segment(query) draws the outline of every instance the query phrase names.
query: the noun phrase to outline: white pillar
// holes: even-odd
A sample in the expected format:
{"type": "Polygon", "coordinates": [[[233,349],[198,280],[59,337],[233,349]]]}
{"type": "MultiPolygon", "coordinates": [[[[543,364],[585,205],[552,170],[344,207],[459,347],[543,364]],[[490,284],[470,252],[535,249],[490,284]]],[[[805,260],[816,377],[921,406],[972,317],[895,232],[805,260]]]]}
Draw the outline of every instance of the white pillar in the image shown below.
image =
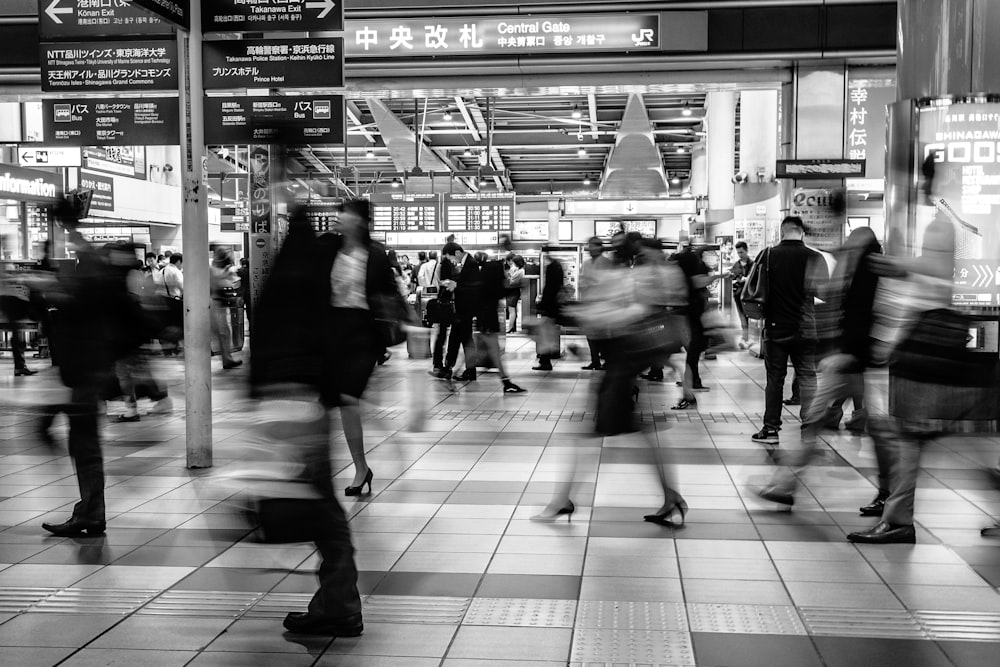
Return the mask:
{"type": "Polygon", "coordinates": [[[555,199],[553,200],[548,200],[547,216],[548,224],[548,242],[551,244],[559,244],[560,200],[555,199]]]}
{"type": "Polygon", "coordinates": [[[709,210],[713,217],[724,217],[731,220],[734,204],[734,187],[732,181],[734,173],[735,151],[735,127],[736,91],[708,92],[706,99],[706,143],[707,149],[709,210]]]}
{"type": "Polygon", "coordinates": [[[758,182],[758,175],[763,169],[763,182],[771,181],[774,176],[778,145],[778,96],[776,90],[755,90],[740,92],[740,107],[741,127],[745,129],[741,133],[739,163],[740,172],[746,173],[751,182],[758,182]]]}
{"type": "Polygon", "coordinates": [[[185,168],[183,193],[184,201],[182,222],[184,266],[184,351],[187,468],[203,468],[212,466],[212,420],[210,318],[210,288],[208,218],[207,206],[208,194],[204,168],[205,150],[203,102],[201,0],[191,0],[191,28],[189,33],[178,30],[179,51],[184,60],[179,101],[183,119],[180,140],[185,168]]]}
{"type": "Polygon", "coordinates": [[[704,197],[708,195],[708,163],[706,149],[703,144],[698,144],[692,149],[691,164],[691,175],[689,185],[691,193],[693,197],[704,197]]]}

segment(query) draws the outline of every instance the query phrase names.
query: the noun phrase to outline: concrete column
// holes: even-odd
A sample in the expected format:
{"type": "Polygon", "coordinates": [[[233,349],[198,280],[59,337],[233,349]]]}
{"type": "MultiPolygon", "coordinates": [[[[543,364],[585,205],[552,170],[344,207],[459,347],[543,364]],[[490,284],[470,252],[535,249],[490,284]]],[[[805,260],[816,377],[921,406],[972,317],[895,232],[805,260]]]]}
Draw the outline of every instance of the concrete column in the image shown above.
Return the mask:
{"type": "Polygon", "coordinates": [[[692,149],[691,166],[691,175],[689,183],[690,190],[693,197],[704,197],[708,195],[708,165],[706,147],[702,144],[698,144],[692,149]]]}
{"type": "Polygon", "coordinates": [[[844,145],[844,126],[846,95],[846,73],[843,66],[828,67],[798,67],[795,73],[794,142],[796,159],[825,158],[842,158],[844,145]]]}
{"type": "Polygon", "coordinates": [[[735,151],[735,113],[737,97],[735,92],[724,91],[720,92],[709,92],[706,97],[706,150],[707,156],[709,208],[706,214],[707,222],[732,220],[732,212],[734,205],[734,187],[732,181],[734,173],[735,151]]]}
{"type": "Polygon", "coordinates": [[[548,200],[547,205],[548,237],[548,243],[553,244],[559,244],[560,200],[555,199],[553,200],[548,200]]]}
{"type": "Polygon", "coordinates": [[[778,94],[776,90],[755,90],[740,92],[740,113],[742,130],[740,140],[739,171],[748,175],[750,182],[766,182],[773,179],[778,147],[778,94]],[[762,169],[764,174],[758,179],[762,169]]]}

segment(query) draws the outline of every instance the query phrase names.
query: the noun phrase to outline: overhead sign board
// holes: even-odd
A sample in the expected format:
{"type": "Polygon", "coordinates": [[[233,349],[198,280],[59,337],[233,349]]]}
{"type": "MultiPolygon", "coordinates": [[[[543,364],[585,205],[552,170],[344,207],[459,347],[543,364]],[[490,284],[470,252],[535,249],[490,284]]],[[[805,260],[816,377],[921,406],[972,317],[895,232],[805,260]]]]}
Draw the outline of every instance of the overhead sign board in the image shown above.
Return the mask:
{"type": "Polygon", "coordinates": [[[12,199],[20,201],[53,203],[57,201],[62,193],[63,185],[62,176],[52,173],[18,167],[11,165],[0,165],[0,199],[12,199]]]}
{"type": "Polygon", "coordinates": [[[864,178],[866,169],[866,161],[859,159],[803,159],[799,160],[777,160],[775,178],[792,179],[806,179],[825,180],[845,178],[864,178]]]}
{"type": "Polygon", "coordinates": [[[343,0],[213,0],[202,4],[202,24],[204,32],[235,31],[254,31],[259,32],[282,31],[342,31],[344,24],[343,0]]]}
{"type": "Polygon", "coordinates": [[[440,200],[439,195],[432,194],[423,196],[417,195],[380,195],[371,197],[372,211],[372,230],[378,232],[433,232],[439,230],[439,218],[440,200]]]}
{"type": "Polygon", "coordinates": [[[519,55],[541,53],[547,54],[586,51],[662,51],[660,13],[621,13],[598,15],[516,15],[504,17],[429,18],[361,20],[346,20],[347,49],[351,57],[395,57],[500,54],[519,55]]]}
{"type": "Polygon", "coordinates": [[[80,148],[76,147],[42,146],[23,144],[17,150],[19,165],[24,166],[63,167],[81,167],[82,154],[80,148]]]}
{"type": "Polygon", "coordinates": [[[141,146],[90,146],[83,149],[83,166],[90,170],[99,171],[142,180],[146,180],[146,165],[145,148],[141,146]]]}
{"type": "Polygon", "coordinates": [[[93,191],[90,203],[90,211],[104,211],[111,212],[115,210],[114,186],[114,181],[112,177],[80,171],[78,182],[80,188],[93,191]]]}
{"type": "Polygon", "coordinates": [[[130,0],[117,0],[113,3],[91,0],[38,0],[39,34],[42,39],[79,39],[87,37],[135,35],[170,35],[173,31],[172,26],[155,16],[134,6],[130,0]]]}
{"type": "Polygon", "coordinates": [[[344,97],[337,95],[320,96],[210,97],[205,98],[205,135],[207,144],[271,143],[273,139],[285,144],[342,144],[344,140],[344,97]]]}
{"type": "Polygon", "coordinates": [[[179,141],[179,106],[177,98],[163,97],[150,98],[120,99],[95,98],[68,100],[43,100],[43,135],[46,143],[63,145],[90,146],[173,145],[179,141]]]}
{"type": "MultiPolygon", "coordinates": [[[[190,0],[132,0],[135,6],[140,7],[173,24],[186,30],[190,30],[190,21],[191,15],[190,0]]],[[[103,5],[109,0],[100,0],[103,5]]]]}
{"type": "Polygon", "coordinates": [[[500,232],[511,232],[514,218],[514,197],[506,194],[492,197],[483,194],[459,195],[446,195],[443,204],[445,227],[446,231],[465,232],[495,231],[500,232]]]}
{"type": "Polygon", "coordinates": [[[334,88],[344,86],[343,38],[295,38],[293,39],[231,40],[205,42],[203,50],[203,71],[205,88],[334,88]]]}
{"type": "Polygon", "coordinates": [[[177,90],[178,86],[178,54],[176,41],[167,40],[150,42],[136,41],[107,41],[44,43],[39,47],[42,72],[42,90],[48,92],[103,92],[177,90]]]}

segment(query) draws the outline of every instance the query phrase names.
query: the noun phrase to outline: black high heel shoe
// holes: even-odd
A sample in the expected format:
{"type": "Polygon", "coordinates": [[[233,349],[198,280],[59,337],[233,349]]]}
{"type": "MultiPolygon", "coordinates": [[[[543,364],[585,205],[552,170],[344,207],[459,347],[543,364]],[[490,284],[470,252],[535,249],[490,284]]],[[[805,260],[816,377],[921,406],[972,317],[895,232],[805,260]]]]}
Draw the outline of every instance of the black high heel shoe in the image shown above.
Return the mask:
{"type": "Polygon", "coordinates": [[[685,518],[688,507],[687,502],[682,499],[677,501],[666,510],[655,514],[645,515],[643,517],[645,521],[665,526],[676,527],[683,527],[685,522],[685,518]],[[675,520],[675,515],[679,515],[679,521],[675,520]]]}
{"type": "Polygon", "coordinates": [[[566,505],[558,509],[552,514],[541,514],[530,517],[530,521],[552,523],[562,515],[566,515],[569,522],[571,522],[571,517],[575,510],[575,504],[570,500],[566,505]]]}
{"type": "Polygon", "coordinates": [[[361,495],[366,484],[368,488],[368,494],[371,494],[371,483],[373,479],[373,472],[370,467],[362,483],[357,486],[349,486],[345,488],[345,496],[357,496],[361,495]]]}

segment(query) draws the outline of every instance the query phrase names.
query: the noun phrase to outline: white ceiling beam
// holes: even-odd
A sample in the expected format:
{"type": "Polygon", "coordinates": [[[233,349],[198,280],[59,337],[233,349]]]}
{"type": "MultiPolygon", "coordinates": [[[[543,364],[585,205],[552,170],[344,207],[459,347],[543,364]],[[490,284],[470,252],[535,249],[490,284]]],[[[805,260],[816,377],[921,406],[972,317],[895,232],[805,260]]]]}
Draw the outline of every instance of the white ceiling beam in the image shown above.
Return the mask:
{"type": "Polygon", "coordinates": [[[597,140],[598,136],[598,125],[597,104],[596,95],[593,93],[588,93],[588,113],[590,124],[590,131],[592,139],[597,140]]]}
{"type": "Polygon", "coordinates": [[[471,116],[464,99],[460,96],[455,96],[455,100],[459,111],[462,116],[467,128],[472,134],[476,141],[481,141],[482,139],[479,127],[471,116]]]}
{"type": "MultiPolygon", "coordinates": [[[[352,101],[346,101],[345,107],[348,118],[356,127],[360,133],[364,135],[369,142],[375,143],[375,135],[370,131],[366,125],[362,124],[360,119],[362,115],[356,104],[352,101]]],[[[348,133],[354,133],[349,128],[348,133]]]]}

